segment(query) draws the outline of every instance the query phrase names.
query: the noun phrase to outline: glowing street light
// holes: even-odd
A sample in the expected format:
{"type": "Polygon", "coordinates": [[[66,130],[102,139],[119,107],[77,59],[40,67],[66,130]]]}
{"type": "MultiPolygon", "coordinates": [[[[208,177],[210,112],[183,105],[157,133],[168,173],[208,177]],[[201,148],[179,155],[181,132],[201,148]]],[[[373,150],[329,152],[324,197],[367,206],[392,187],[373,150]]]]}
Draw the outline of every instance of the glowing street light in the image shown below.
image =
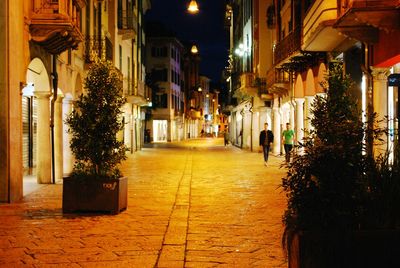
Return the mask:
{"type": "Polygon", "coordinates": [[[191,0],[189,4],[188,9],[187,9],[190,13],[195,14],[199,12],[199,10],[197,2],[195,0],[191,0]]]}
{"type": "Polygon", "coordinates": [[[191,53],[193,54],[197,54],[198,53],[198,49],[196,45],[193,45],[191,48],[191,53]]]}

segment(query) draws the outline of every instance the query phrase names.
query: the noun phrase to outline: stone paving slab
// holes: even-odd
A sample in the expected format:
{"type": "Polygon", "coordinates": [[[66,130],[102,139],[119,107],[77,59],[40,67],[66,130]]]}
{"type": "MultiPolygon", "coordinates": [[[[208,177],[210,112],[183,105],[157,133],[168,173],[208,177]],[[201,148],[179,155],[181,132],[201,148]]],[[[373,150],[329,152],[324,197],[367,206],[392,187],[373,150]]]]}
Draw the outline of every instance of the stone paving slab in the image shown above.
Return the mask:
{"type": "Polygon", "coordinates": [[[232,146],[224,147],[222,139],[209,138],[176,143],[155,145],[129,156],[122,166],[122,171],[128,178],[128,209],[118,215],[89,215],[63,214],[61,208],[62,185],[44,185],[16,204],[0,204],[0,267],[69,267],[211,267],[265,267],[270,268],[287,267],[281,246],[282,227],[281,220],[285,205],[285,198],[278,186],[285,172],[280,166],[284,158],[271,156],[269,167],[264,166],[261,154],[244,151],[232,146]]]}

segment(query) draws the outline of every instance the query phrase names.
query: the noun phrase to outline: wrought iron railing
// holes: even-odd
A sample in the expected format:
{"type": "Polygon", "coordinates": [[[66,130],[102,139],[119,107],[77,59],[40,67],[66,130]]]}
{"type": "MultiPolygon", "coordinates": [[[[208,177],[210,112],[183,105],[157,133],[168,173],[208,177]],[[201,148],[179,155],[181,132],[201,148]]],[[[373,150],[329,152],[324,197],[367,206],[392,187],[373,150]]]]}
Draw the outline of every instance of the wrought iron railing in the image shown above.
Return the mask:
{"type": "Polygon", "coordinates": [[[287,36],[281,41],[279,42],[275,48],[274,53],[274,60],[275,64],[278,64],[283,61],[289,57],[294,53],[301,50],[301,28],[297,27],[287,36]]]}
{"type": "Polygon", "coordinates": [[[278,84],[289,83],[289,74],[285,71],[283,69],[277,68],[271,68],[267,73],[266,83],[269,88],[275,84],[278,84]]]}
{"type": "Polygon", "coordinates": [[[130,30],[135,30],[137,27],[137,19],[132,10],[120,10],[122,9],[118,10],[118,27],[119,29],[130,30]]]}
{"type": "Polygon", "coordinates": [[[94,61],[95,57],[97,57],[103,59],[112,60],[113,58],[112,48],[112,44],[110,40],[109,39],[102,36],[87,36],[85,39],[85,61],[88,63],[94,61]]]}

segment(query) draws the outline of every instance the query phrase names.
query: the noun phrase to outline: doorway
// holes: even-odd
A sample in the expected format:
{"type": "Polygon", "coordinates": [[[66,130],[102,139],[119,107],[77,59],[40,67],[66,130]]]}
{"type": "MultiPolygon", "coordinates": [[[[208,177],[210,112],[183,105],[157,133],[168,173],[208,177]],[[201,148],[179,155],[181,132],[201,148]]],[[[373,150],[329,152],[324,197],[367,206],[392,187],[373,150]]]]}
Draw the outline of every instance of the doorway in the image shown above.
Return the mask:
{"type": "Polygon", "coordinates": [[[153,141],[156,142],[167,142],[167,134],[168,124],[167,120],[153,120],[153,141]]]}

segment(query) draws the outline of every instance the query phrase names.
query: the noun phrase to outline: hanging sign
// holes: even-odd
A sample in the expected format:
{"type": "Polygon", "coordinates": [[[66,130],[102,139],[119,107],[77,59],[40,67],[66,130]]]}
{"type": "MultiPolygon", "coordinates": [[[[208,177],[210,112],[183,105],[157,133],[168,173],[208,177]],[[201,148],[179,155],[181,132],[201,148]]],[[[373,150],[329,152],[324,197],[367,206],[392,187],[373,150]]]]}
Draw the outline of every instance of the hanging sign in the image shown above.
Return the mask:
{"type": "Polygon", "coordinates": [[[400,74],[390,74],[388,77],[388,86],[393,86],[400,87],[400,74]]]}

